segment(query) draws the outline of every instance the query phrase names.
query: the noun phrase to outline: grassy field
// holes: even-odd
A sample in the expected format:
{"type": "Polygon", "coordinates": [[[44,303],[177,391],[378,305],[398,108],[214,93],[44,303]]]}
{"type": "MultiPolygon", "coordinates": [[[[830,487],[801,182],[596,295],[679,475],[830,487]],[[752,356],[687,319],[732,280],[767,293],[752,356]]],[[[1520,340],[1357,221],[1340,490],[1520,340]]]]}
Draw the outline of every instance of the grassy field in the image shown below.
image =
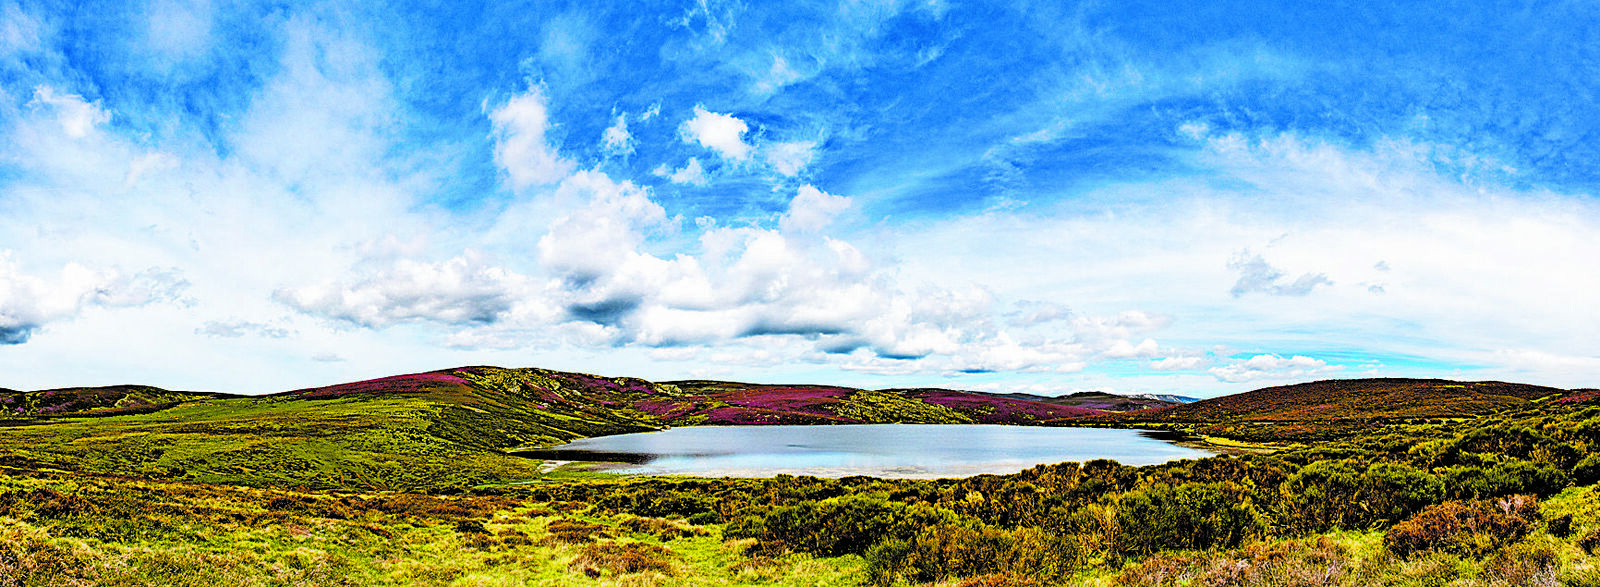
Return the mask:
{"type": "Polygon", "coordinates": [[[1502,384],[1441,388],[1468,395],[1459,410],[1416,398],[1422,386],[1381,380],[1262,391],[1242,401],[1202,402],[1188,420],[1147,418],[1147,425],[1223,432],[1216,442],[1242,445],[1238,455],[1137,468],[1101,461],[1044,465],[1012,475],[936,480],[854,478],[696,479],[630,478],[546,467],[503,451],[571,439],[731,417],[945,422],[1038,417],[1035,407],[982,403],[962,394],[925,389],[912,394],[811,386],[756,386],[710,382],[657,383],[528,369],[468,368],[251,397],[193,394],[134,387],[4,393],[9,414],[0,427],[0,585],[927,585],[973,587],[1056,585],[1220,586],[1224,585],[1395,586],[1600,585],[1600,450],[1600,396],[1502,384]],[[1336,410],[1295,408],[1317,386],[1365,397],[1323,396],[1336,410]],[[1404,417],[1380,418],[1387,401],[1404,417]],[[1246,424],[1249,435],[1224,434],[1246,424]]]}

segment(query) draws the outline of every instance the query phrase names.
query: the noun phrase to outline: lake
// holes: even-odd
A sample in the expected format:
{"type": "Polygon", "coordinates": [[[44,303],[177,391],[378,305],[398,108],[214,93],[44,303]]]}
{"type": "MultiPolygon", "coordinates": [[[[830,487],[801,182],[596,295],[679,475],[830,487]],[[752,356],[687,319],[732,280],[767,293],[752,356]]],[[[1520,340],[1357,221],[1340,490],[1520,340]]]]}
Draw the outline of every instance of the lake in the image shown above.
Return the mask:
{"type": "Polygon", "coordinates": [[[516,452],[528,458],[628,463],[612,471],[625,474],[770,477],[779,474],[839,477],[858,475],[904,478],[934,478],[1013,473],[1041,464],[1109,458],[1128,465],[1158,464],[1174,460],[1210,457],[1213,453],[1177,445],[1162,439],[1165,433],[1139,430],[991,425],[929,425],[877,424],[822,426],[712,426],[672,428],[664,431],[586,438],[548,449],[516,452]]]}

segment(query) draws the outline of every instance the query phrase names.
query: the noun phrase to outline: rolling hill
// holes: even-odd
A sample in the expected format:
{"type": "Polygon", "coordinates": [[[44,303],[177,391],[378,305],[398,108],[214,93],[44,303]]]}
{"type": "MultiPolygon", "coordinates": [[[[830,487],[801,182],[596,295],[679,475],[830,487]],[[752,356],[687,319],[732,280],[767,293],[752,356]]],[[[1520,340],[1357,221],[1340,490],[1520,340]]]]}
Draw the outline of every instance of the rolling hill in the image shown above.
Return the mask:
{"type": "Polygon", "coordinates": [[[669,426],[716,425],[906,423],[975,423],[1176,427],[1206,435],[1251,440],[1310,440],[1339,437],[1391,423],[1482,416],[1556,397],[1584,402],[1589,396],[1545,387],[1505,383],[1404,379],[1335,380],[1275,387],[1185,404],[1118,413],[1085,407],[1126,408],[1124,397],[1085,393],[1058,399],[1078,405],[942,389],[868,390],[824,385],[777,385],[695,380],[661,382],[535,369],[512,369],[478,366],[427,372],[258,396],[172,391],[142,385],[0,392],[0,468],[94,472],[200,482],[289,487],[403,489],[460,487],[539,477],[538,462],[515,456],[517,452],[586,437],[654,430],[669,426]]]}
{"type": "Polygon", "coordinates": [[[0,467],[139,475],[153,478],[268,486],[393,489],[456,487],[538,477],[538,462],[511,455],[518,449],[554,445],[574,438],[655,430],[667,426],[732,424],[973,423],[1038,424],[1102,412],[950,391],[909,394],[838,387],[693,381],[663,383],[536,369],[465,367],[256,396],[182,392],[134,386],[16,392],[0,396],[10,415],[0,428],[0,467]]]}
{"type": "Polygon", "coordinates": [[[1464,382],[1435,379],[1371,378],[1367,379],[1330,380],[1271,387],[1174,406],[1088,418],[1093,421],[1114,422],[1124,425],[1153,424],[1204,424],[1195,431],[1206,434],[1257,440],[1306,440],[1346,435],[1359,429],[1407,420],[1469,418],[1525,406],[1538,400],[1561,396],[1568,392],[1556,388],[1500,382],[1464,382]]]}

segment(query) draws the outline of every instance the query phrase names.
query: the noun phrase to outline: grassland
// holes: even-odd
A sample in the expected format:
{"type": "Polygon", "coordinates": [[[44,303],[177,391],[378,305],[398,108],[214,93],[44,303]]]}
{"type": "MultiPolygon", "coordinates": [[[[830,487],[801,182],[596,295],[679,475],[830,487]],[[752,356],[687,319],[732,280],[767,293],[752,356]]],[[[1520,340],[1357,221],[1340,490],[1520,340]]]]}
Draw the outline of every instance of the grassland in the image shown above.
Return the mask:
{"type": "Polygon", "coordinates": [[[761,386],[720,382],[652,382],[538,370],[473,367],[246,398],[132,387],[0,393],[9,414],[0,429],[0,585],[937,585],[942,586],[1155,585],[1600,585],[1600,395],[1528,386],[1380,380],[1276,388],[1164,410],[1051,417],[1057,407],[992,401],[946,390],[873,391],[821,386],[761,386]],[[870,421],[1124,424],[1130,422],[1217,433],[1222,442],[1272,446],[1273,451],[1139,468],[1101,461],[1045,465],[1013,475],[937,480],[831,479],[661,479],[550,471],[506,451],[586,436],[726,421],[826,423],[870,421]]]}
{"type": "Polygon", "coordinates": [[[665,383],[544,370],[466,367],[252,397],[170,391],[147,387],[77,388],[0,394],[0,406],[11,406],[0,426],[0,463],[26,469],[133,475],[154,479],[316,489],[419,490],[438,491],[541,478],[539,463],[508,454],[519,449],[552,445],[578,438],[701,424],[993,423],[1034,424],[1098,412],[959,392],[920,395],[824,386],[788,386],[696,381],[665,383]]]}

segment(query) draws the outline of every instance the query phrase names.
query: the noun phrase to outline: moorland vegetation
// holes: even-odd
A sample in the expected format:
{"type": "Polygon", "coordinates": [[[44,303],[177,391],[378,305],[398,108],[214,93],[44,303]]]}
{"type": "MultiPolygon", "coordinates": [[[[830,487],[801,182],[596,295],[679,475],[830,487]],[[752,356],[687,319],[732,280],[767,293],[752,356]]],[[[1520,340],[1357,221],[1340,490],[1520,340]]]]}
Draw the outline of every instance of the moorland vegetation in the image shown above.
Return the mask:
{"type": "Polygon", "coordinates": [[[7,420],[0,428],[0,584],[7,585],[584,585],[1403,585],[1600,585],[1600,394],[1523,386],[1411,380],[1359,380],[1274,388],[1176,407],[1125,413],[1051,412],[1018,402],[992,406],[965,395],[699,382],[657,383],[545,371],[468,368],[257,397],[188,394],[143,388],[6,392],[7,420]],[[508,452],[579,437],[737,419],[765,422],[907,421],[940,423],[1012,418],[1034,424],[1159,426],[1248,446],[1251,452],[1139,468],[1100,461],[1043,465],[1015,474],[939,480],[789,477],[766,479],[627,478],[544,466],[508,452]]]}

